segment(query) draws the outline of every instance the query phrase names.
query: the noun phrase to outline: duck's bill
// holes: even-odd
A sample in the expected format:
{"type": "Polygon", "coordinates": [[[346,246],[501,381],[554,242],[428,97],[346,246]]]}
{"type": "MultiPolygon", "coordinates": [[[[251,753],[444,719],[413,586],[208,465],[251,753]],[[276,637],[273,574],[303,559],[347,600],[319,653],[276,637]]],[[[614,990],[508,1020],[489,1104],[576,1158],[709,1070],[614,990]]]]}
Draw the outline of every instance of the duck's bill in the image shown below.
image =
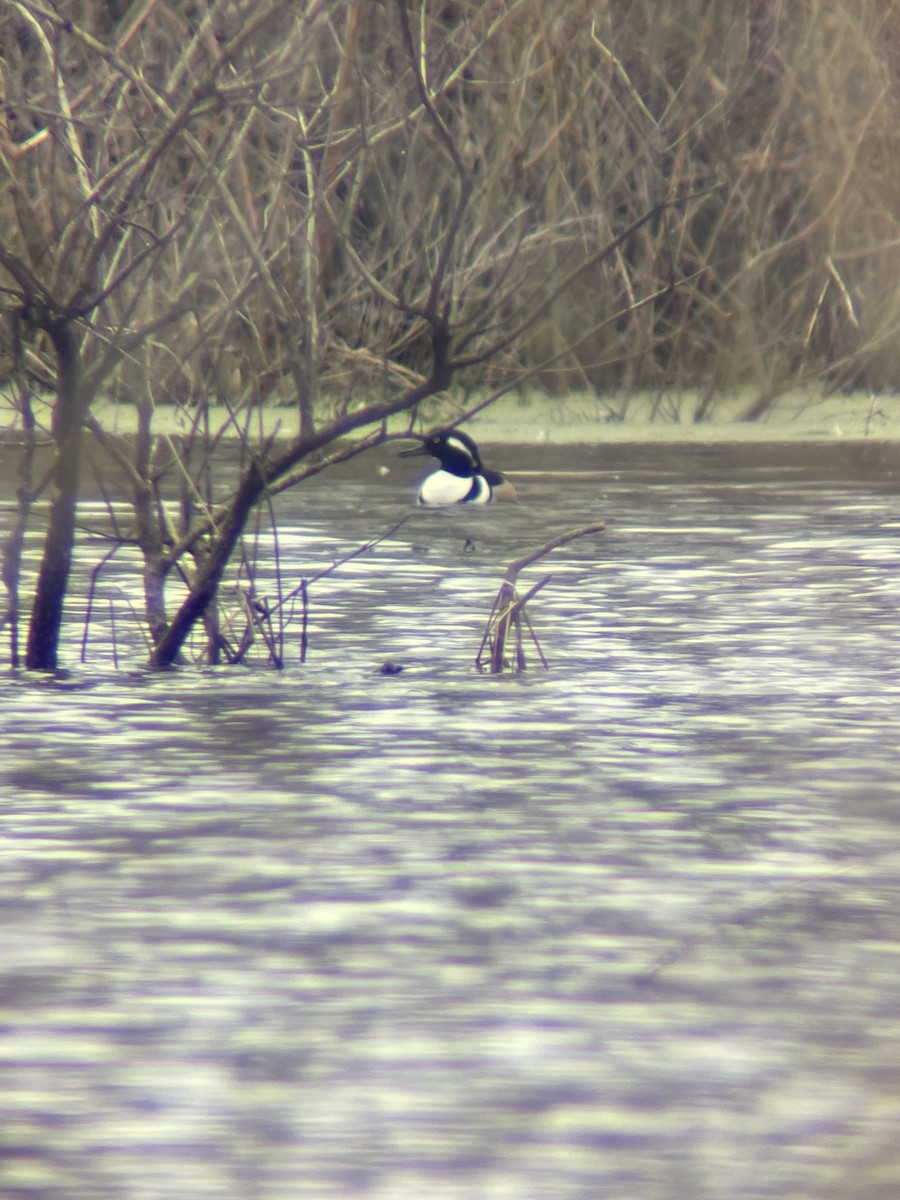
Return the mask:
{"type": "Polygon", "coordinates": [[[410,457],[422,455],[427,455],[428,452],[423,445],[419,446],[399,452],[399,457],[410,457]]]}

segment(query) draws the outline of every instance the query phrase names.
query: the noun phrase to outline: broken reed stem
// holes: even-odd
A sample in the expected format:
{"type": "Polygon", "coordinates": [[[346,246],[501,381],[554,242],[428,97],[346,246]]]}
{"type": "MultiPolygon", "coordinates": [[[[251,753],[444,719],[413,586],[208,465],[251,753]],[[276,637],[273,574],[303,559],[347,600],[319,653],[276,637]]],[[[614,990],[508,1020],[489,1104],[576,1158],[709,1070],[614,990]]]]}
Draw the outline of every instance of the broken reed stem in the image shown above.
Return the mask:
{"type": "Polygon", "coordinates": [[[486,668],[493,674],[502,673],[507,664],[506,650],[511,628],[515,639],[515,669],[520,672],[525,670],[527,665],[523,641],[522,626],[526,627],[543,666],[547,669],[549,665],[525,610],[527,603],[553,578],[549,574],[532,586],[524,596],[519,597],[516,588],[518,573],[550,552],[579,538],[605,530],[605,524],[598,523],[560,535],[543,546],[510,564],[494,599],[476,659],[476,665],[481,671],[486,668]]]}
{"type": "MultiPolygon", "coordinates": [[[[522,624],[526,626],[541,662],[545,669],[549,669],[549,664],[543,652],[536,634],[525,609],[526,604],[549,582],[552,576],[547,575],[530,589],[525,596],[516,601],[512,615],[516,636],[516,657],[517,671],[523,671],[527,668],[523,644],[522,631],[522,624]]],[[[502,660],[499,669],[502,670],[502,660]]]]}
{"type": "Polygon", "coordinates": [[[533,642],[544,666],[549,667],[533,628],[525,613],[525,606],[532,597],[548,583],[552,576],[548,575],[531,587],[524,597],[518,597],[514,587],[507,582],[502,584],[494,603],[492,614],[499,608],[499,612],[494,619],[492,629],[490,620],[479,654],[479,660],[486,640],[490,641],[490,673],[501,673],[506,659],[506,643],[511,627],[515,635],[516,670],[521,671],[527,669],[522,636],[522,622],[526,623],[533,642]]]}

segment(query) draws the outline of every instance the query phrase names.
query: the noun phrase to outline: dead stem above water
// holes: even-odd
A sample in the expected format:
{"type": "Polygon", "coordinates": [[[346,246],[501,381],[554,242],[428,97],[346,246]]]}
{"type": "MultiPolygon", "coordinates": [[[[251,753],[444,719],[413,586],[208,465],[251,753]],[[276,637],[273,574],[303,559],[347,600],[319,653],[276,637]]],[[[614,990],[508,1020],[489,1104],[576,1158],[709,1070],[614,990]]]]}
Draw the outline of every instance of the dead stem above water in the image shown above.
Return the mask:
{"type": "Polygon", "coordinates": [[[551,579],[552,575],[546,575],[529,589],[524,596],[519,597],[516,586],[519,573],[554,550],[584,536],[602,532],[605,528],[605,524],[599,523],[561,534],[544,545],[510,564],[493,603],[476,660],[476,666],[493,674],[501,673],[509,664],[506,654],[506,644],[511,628],[514,636],[515,656],[515,671],[524,671],[527,665],[523,641],[523,623],[527,628],[541,662],[546,669],[549,665],[525,610],[526,605],[551,579]]]}

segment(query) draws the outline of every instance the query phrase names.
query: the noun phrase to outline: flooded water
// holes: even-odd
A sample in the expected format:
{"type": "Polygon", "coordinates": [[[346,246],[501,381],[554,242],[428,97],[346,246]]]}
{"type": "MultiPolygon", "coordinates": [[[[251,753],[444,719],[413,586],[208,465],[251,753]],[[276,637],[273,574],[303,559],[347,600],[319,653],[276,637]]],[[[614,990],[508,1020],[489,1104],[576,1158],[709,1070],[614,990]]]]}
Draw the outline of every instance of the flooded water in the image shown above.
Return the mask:
{"type": "MultiPolygon", "coordinates": [[[[895,1200],[900,1193],[900,516],[898,448],[875,446],[507,451],[503,465],[585,472],[568,476],[522,475],[518,507],[415,513],[395,536],[311,587],[310,658],[298,665],[298,622],[287,630],[288,668],[144,674],[126,603],[139,594],[124,562],[103,572],[86,667],[77,665],[81,628],[72,624],[68,679],[3,678],[0,762],[0,1196],[25,1200],[337,1200],[751,1200],[895,1200]],[[552,571],[530,612],[551,669],[489,677],[472,664],[490,604],[508,561],[564,530],[606,519],[606,534],[571,544],[522,576],[525,586],[552,571]]],[[[386,451],[279,501],[279,549],[286,590],[388,527],[407,511],[414,477],[386,451]]],[[[86,572],[100,553],[86,542],[78,557],[86,572]]]]}

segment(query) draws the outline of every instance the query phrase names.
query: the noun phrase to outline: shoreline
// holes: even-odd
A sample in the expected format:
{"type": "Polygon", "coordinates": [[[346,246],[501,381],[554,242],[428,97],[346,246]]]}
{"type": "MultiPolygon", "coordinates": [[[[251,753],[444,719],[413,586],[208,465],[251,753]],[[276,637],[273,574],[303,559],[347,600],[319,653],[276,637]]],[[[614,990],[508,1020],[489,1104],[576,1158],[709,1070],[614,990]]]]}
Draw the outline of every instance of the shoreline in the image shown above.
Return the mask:
{"type": "MultiPolygon", "coordinates": [[[[767,415],[755,421],[739,420],[739,414],[746,409],[751,398],[745,394],[717,401],[713,419],[697,422],[666,415],[650,416],[660,407],[658,397],[628,396],[625,420],[610,419],[610,402],[591,396],[570,395],[560,400],[549,398],[522,402],[507,396],[466,424],[478,440],[515,444],[560,445],[574,444],[595,445],[614,443],[696,444],[841,441],[900,441],[900,397],[860,394],[824,398],[798,392],[781,398],[767,415]]],[[[668,401],[669,412],[694,412],[696,394],[684,394],[668,401]]]]}
{"type": "MultiPolygon", "coordinates": [[[[900,442],[900,395],[857,394],[825,397],[805,390],[785,394],[774,403],[772,410],[756,421],[739,420],[757,393],[745,391],[716,400],[711,418],[697,423],[692,418],[701,395],[695,391],[681,393],[600,397],[586,393],[571,393],[557,399],[540,393],[508,394],[463,424],[480,443],[547,446],[623,444],[690,444],[816,442],[900,442]]],[[[128,437],[136,433],[136,414],[132,405],[100,400],[91,409],[108,434],[128,437]]],[[[297,415],[292,408],[269,408],[254,417],[253,436],[291,438],[297,431],[297,415]]],[[[161,405],[155,416],[155,433],[164,436],[187,432],[194,412],[161,405]]],[[[449,399],[429,403],[421,429],[453,424],[465,407],[449,399]]],[[[211,428],[220,428],[228,422],[228,409],[214,405],[210,410],[211,428]]],[[[408,428],[408,418],[404,415],[388,423],[389,432],[398,433],[408,428]]],[[[15,433],[14,415],[9,409],[9,419],[3,423],[7,435],[15,433]]],[[[228,431],[226,441],[238,440],[236,434],[228,431]]]]}

